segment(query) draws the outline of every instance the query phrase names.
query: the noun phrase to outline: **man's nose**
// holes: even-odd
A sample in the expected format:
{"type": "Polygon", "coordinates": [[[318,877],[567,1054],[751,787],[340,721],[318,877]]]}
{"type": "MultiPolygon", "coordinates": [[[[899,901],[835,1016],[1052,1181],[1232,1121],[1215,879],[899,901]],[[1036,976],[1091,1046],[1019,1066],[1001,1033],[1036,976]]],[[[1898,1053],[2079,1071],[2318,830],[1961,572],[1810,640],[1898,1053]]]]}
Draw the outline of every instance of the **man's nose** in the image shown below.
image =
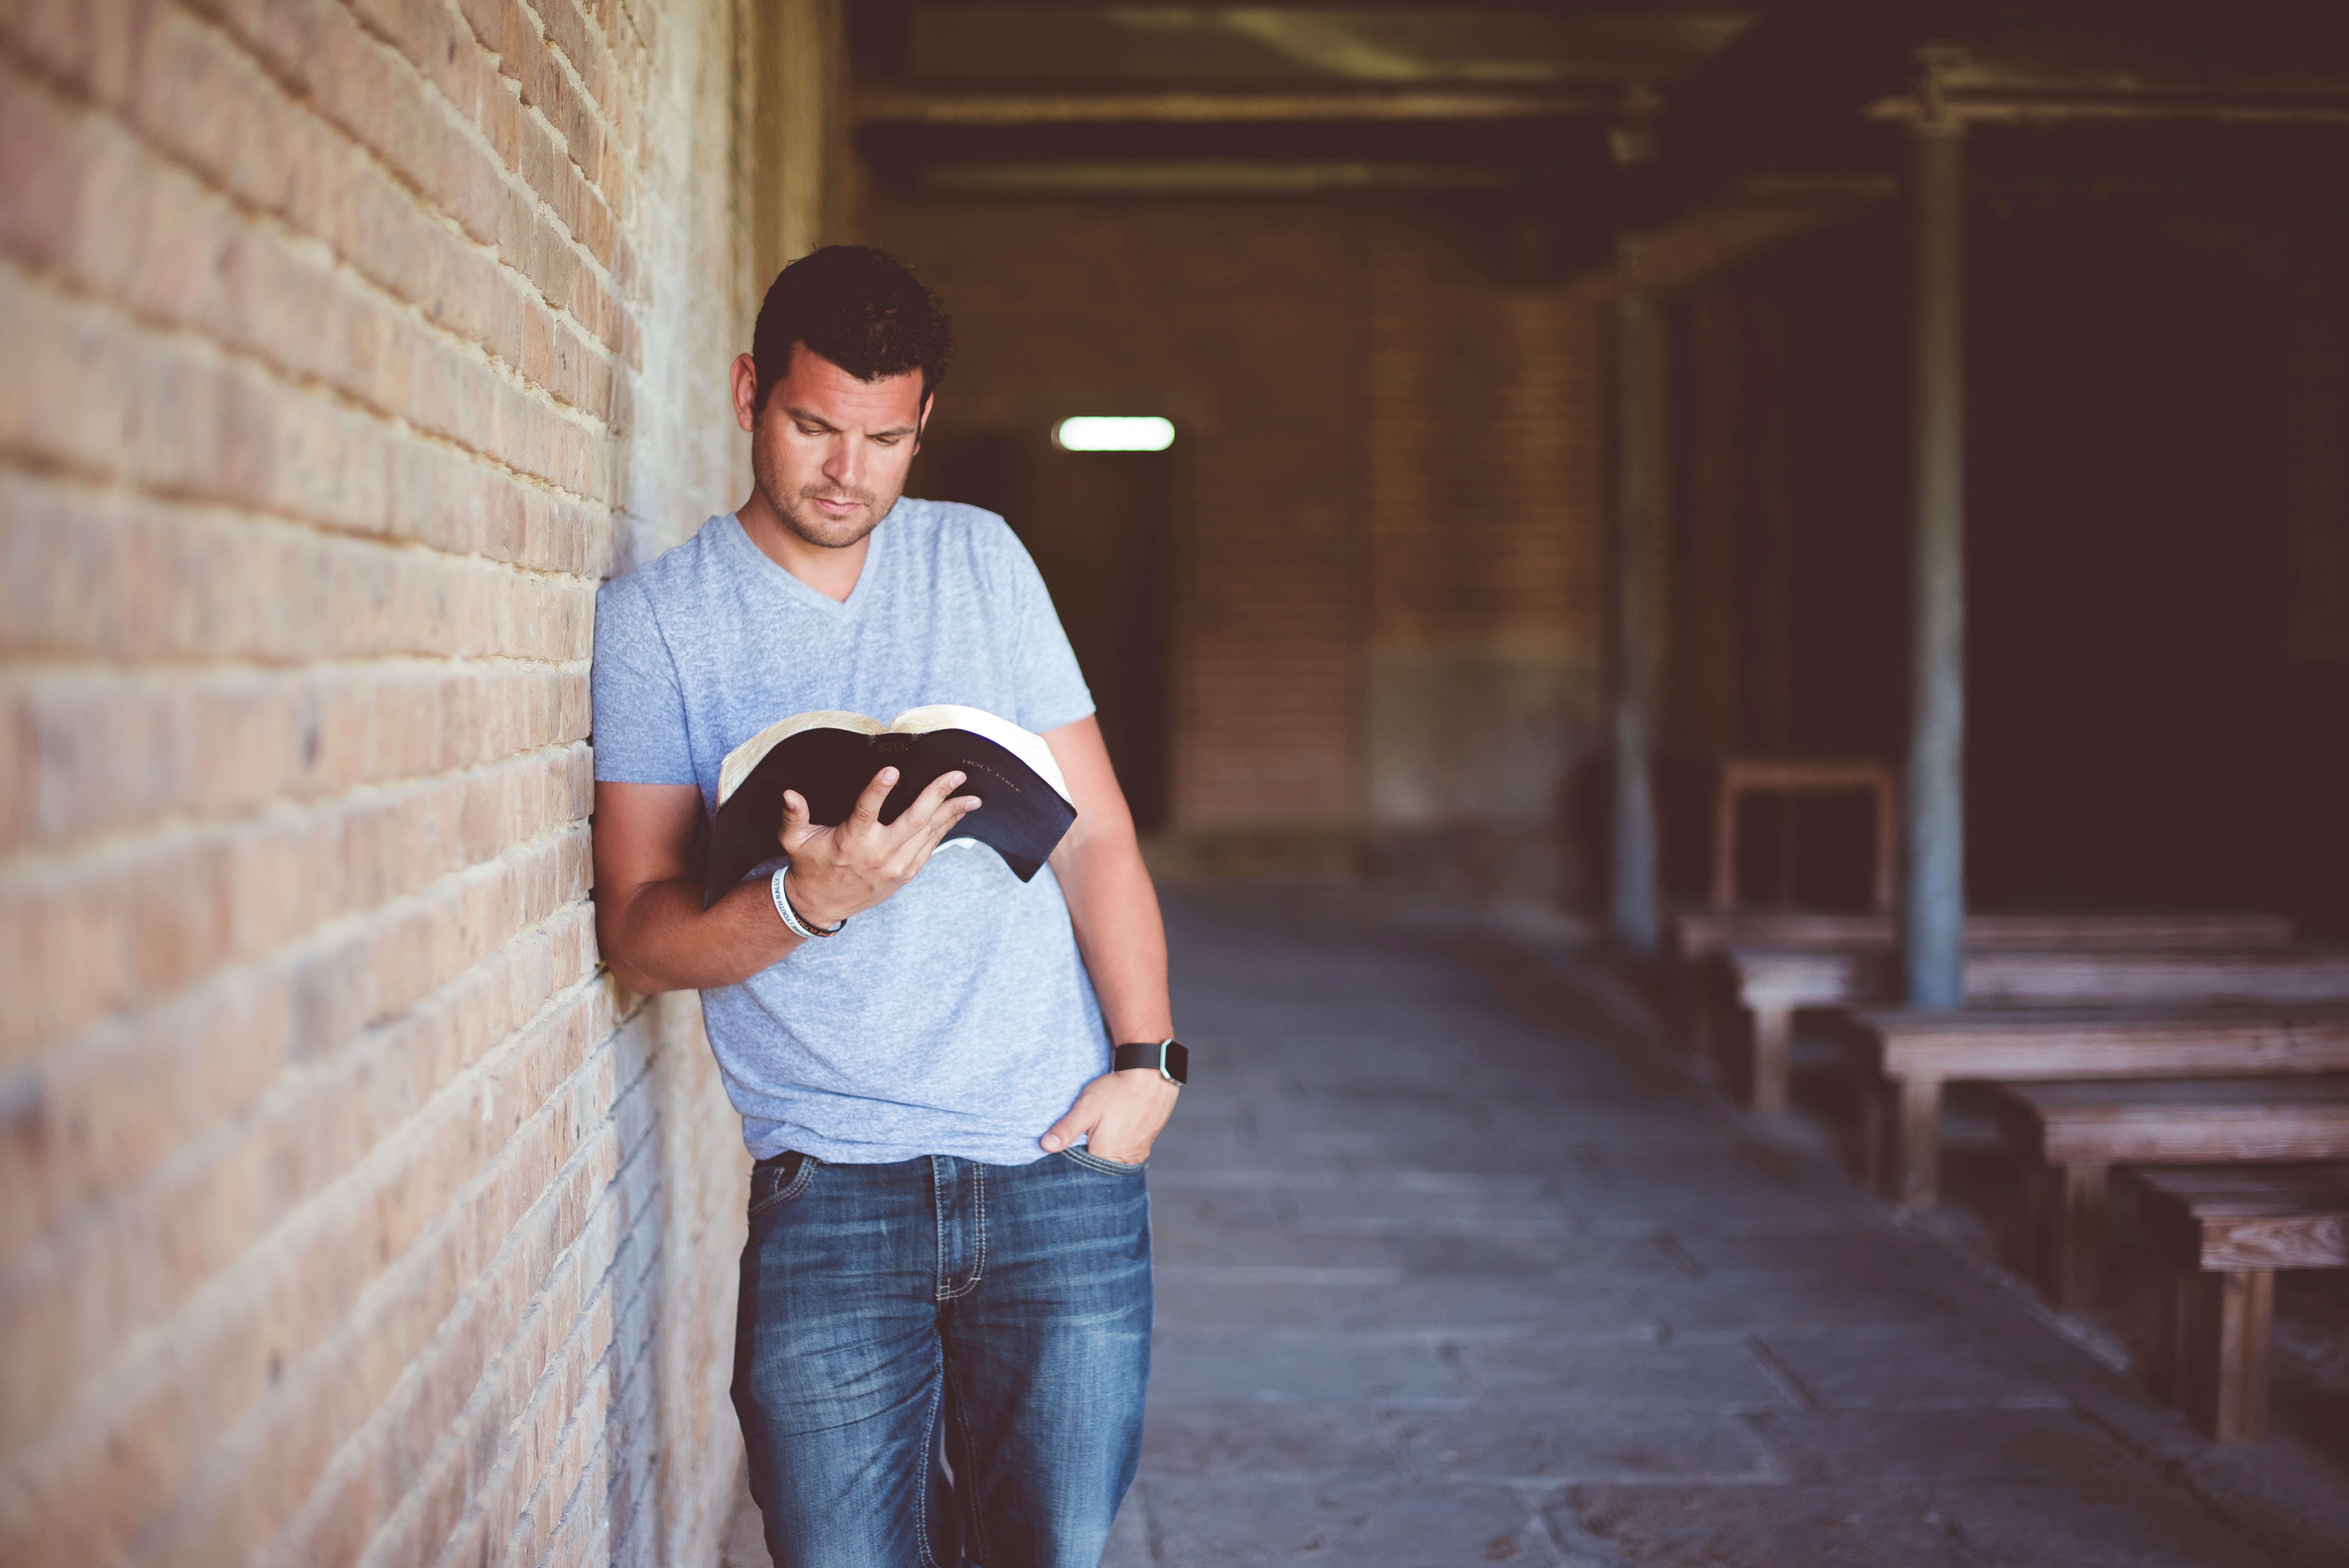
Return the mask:
{"type": "Polygon", "coordinates": [[[851,434],[834,437],[828,449],[823,472],[827,480],[845,489],[861,488],[865,458],[862,441],[851,434]]]}

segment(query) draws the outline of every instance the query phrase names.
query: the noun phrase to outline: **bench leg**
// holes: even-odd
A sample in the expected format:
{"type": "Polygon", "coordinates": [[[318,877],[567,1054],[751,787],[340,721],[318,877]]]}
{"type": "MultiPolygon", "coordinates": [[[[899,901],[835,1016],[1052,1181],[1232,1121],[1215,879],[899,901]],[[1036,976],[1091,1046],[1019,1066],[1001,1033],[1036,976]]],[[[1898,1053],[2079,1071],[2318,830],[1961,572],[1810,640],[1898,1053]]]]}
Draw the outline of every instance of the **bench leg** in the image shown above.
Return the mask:
{"type": "Polygon", "coordinates": [[[1784,1113],[1787,1103],[1790,1074],[1792,1008],[1784,1003],[1757,1004],[1753,1009],[1751,1109],[1758,1114],[1773,1116],[1784,1113]]]}
{"type": "Polygon", "coordinates": [[[1863,1079],[1859,1091],[1858,1152],[1861,1181],[1866,1190],[1889,1196],[1889,1181],[1890,1127],[1894,1121],[1889,1103],[1897,1096],[1897,1086],[1884,1080],[1869,1078],[1863,1079]]]}
{"type": "Polygon", "coordinates": [[[2099,1294],[2105,1238],[2108,1167],[2101,1162],[2044,1167],[2026,1176],[2023,1246],[2043,1293],[2059,1311],[2080,1312],[2094,1305],[2099,1294]]]}
{"type": "Polygon", "coordinates": [[[1702,1013],[1703,1027],[1697,1037],[1696,1054],[1715,1087],[1725,1089],[1728,1068],[1753,1036],[1755,1016],[1733,991],[1724,989],[1713,995],[1702,1013]]]}
{"type": "Polygon", "coordinates": [[[1739,791],[1725,779],[1718,789],[1715,804],[1715,824],[1711,898],[1712,907],[1718,912],[1729,911],[1736,904],[1736,841],[1739,791]]]}
{"type": "Polygon", "coordinates": [[[2220,1442],[2258,1441],[2267,1434],[2269,1408],[2269,1352],[2273,1301],[2273,1272],[2264,1270],[2236,1273],[2196,1273],[2180,1276],[2175,1315],[2175,1386],[2180,1406],[2207,1434],[2220,1442]]]}
{"type": "Polygon", "coordinates": [[[1733,1000],[1726,999],[1709,985],[1695,995],[1691,1008],[1688,1038],[1691,1054],[1695,1061],[1710,1066],[1717,1062],[1720,1053],[1719,1042],[1726,1034],[1733,1032],[1739,1011],[1733,1000]]]}
{"type": "Polygon", "coordinates": [[[1937,1202],[1940,1152],[1940,1117],[1942,1084],[1939,1078],[1907,1078],[1890,1087],[1897,1095],[1892,1134],[1896,1141],[1888,1162],[1890,1177],[1899,1184],[1894,1195],[1905,1207],[1929,1208],[1937,1202]]]}
{"type": "Polygon", "coordinates": [[[1879,912],[1889,913],[1895,908],[1897,892],[1896,875],[1899,849],[1899,814],[1896,790],[1889,782],[1877,786],[1874,801],[1875,854],[1873,893],[1874,907],[1879,912]]]}
{"type": "Polygon", "coordinates": [[[1662,1011],[1670,1043],[1683,1046],[1692,1031],[1694,993],[1684,966],[1675,964],[1667,974],[1662,991],[1662,1011]]]}

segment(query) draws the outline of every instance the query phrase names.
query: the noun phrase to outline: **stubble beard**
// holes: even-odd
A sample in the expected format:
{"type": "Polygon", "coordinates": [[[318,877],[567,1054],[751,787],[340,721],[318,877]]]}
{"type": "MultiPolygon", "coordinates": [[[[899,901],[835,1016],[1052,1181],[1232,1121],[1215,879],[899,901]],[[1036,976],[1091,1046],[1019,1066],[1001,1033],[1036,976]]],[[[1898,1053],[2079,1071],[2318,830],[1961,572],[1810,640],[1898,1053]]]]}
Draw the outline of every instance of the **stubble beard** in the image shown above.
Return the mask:
{"type": "Polygon", "coordinates": [[[792,534],[813,548],[847,549],[863,541],[894,508],[895,493],[883,501],[874,492],[817,485],[790,492],[763,452],[753,449],[754,480],[773,514],[792,534]],[[825,516],[814,504],[817,498],[831,500],[850,499],[864,503],[864,511],[847,519],[834,520],[825,516]]]}

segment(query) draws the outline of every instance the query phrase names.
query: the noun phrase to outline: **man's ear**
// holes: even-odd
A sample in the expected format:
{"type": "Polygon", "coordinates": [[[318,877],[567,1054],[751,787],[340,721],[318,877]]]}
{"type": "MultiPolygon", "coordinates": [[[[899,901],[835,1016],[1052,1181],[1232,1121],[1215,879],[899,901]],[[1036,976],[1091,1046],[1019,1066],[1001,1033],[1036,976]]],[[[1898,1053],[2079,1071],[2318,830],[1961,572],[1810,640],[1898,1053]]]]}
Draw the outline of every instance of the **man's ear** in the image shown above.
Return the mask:
{"type": "Polygon", "coordinates": [[[925,396],[917,419],[914,440],[914,452],[917,455],[921,448],[921,439],[935,403],[935,393],[925,396]]]}
{"type": "Polygon", "coordinates": [[[757,410],[758,374],[754,356],[746,353],[738,356],[730,366],[733,397],[740,428],[746,432],[755,432],[757,410]]]}

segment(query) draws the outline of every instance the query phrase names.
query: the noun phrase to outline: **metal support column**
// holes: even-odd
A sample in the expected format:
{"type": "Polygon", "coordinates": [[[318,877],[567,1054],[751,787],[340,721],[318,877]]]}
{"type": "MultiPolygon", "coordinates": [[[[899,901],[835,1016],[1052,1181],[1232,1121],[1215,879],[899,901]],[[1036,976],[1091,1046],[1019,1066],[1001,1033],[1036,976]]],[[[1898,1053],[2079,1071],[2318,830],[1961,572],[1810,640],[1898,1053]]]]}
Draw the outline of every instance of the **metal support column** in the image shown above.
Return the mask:
{"type": "Polygon", "coordinates": [[[1654,655],[1651,628],[1656,389],[1653,385],[1654,311],[1637,241],[1626,240],[1620,247],[1614,339],[1617,443],[1616,500],[1612,545],[1610,738],[1613,769],[1610,925],[1615,941],[1627,951],[1650,956],[1660,945],[1657,832],[1651,767],[1654,736],[1654,655]]]}
{"type": "Polygon", "coordinates": [[[1911,733],[1907,764],[1905,872],[1900,915],[1905,999],[1916,1008],[1955,1008],[1963,1005],[1965,923],[1963,778],[1964,700],[1963,322],[1963,126],[1943,100],[1939,75],[1949,56],[1928,51],[1920,114],[1912,129],[1914,284],[1912,575],[1913,649],[1911,733]]]}

